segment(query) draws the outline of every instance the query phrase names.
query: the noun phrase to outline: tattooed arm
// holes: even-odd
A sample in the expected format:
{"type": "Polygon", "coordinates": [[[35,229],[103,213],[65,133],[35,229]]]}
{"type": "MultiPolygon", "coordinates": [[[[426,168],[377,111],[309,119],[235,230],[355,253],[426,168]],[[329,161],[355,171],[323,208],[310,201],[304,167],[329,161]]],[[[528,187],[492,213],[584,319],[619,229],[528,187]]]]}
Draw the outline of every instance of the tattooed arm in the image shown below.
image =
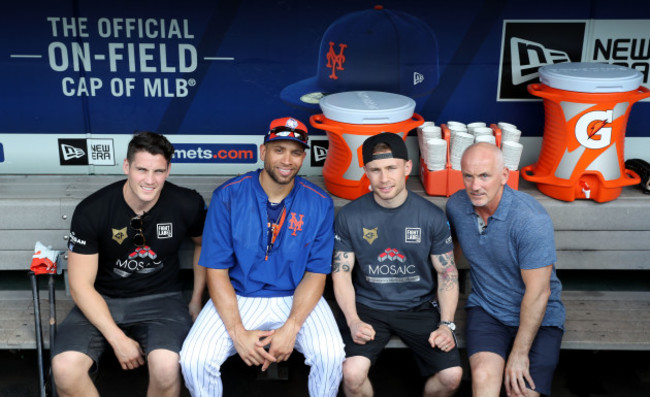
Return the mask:
{"type": "Polygon", "coordinates": [[[375,332],[372,326],[362,321],[357,314],[356,305],[356,296],[354,287],[352,281],[352,271],[355,261],[355,256],[353,252],[349,252],[334,250],[332,266],[332,275],[333,287],[336,300],[346,319],[347,324],[350,329],[352,338],[355,343],[364,344],[375,338],[375,332]]]}
{"type": "MultiPolygon", "coordinates": [[[[453,322],[458,302],[459,293],[458,276],[458,272],[455,264],[453,252],[452,251],[439,255],[431,255],[432,262],[437,275],[437,282],[438,286],[437,295],[440,309],[441,321],[448,321],[453,322]]],[[[444,351],[450,350],[455,345],[455,340],[449,328],[445,325],[440,325],[440,327],[431,334],[429,341],[433,347],[438,347],[444,351]]]]}

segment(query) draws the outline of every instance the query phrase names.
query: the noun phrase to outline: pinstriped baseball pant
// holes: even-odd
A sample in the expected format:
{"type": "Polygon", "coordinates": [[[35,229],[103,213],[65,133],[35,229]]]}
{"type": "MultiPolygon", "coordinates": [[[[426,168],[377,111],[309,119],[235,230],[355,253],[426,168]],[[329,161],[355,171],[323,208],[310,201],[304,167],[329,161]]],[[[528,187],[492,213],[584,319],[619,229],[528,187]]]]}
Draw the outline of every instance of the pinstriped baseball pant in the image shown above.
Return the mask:
{"type": "MultiPolygon", "coordinates": [[[[222,396],[223,390],[220,367],[227,358],[237,353],[233,343],[211,300],[210,299],[201,312],[184,342],[180,355],[181,367],[186,384],[193,397],[222,396]]],[[[345,358],[344,345],[331,310],[325,300],[321,298],[304,323],[296,338],[295,348],[304,355],[306,364],[311,367],[308,382],[309,396],[336,396],[342,376],[342,363],[345,358]]],[[[256,298],[237,296],[239,309],[244,327],[250,330],[267,330],[276,329],[283,325],[288,317],[292,306],[293,297],[256,298]]]]}

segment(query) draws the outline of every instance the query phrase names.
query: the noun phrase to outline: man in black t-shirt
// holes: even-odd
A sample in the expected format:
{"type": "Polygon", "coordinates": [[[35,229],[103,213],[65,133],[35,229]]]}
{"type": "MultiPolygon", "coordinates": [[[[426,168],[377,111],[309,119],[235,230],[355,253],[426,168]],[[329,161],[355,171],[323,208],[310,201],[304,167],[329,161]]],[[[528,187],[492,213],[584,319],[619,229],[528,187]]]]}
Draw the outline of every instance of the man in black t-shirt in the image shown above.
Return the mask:
{"type": "Polygon", "coordinates": [[[205,285],[205,270],[196,263],[200,253],[202,232],[206,209],[204,200],[196,191],[180,187],[166,181],[174,148],[164,136],[145,131],[134,136],[129,145],[123,169],[128,179],[113,183],[90,195],[77,206],[72,219],[69,239],[68,268],[71,295],[76,305],[59,327],[52,351],[52,368],[57,389],[61,396],[90,396],[99,395],[88,373],[96,368],[101,354],[110,347],[124,370],[137,368],[147,362],[149,371],[148,395],[163,396],[179,396],[182,385],[178,353],[185,337],[201,308],[201,301],[205,285]],[[194,241],[194,290],[188,307],[181,294],[178,252],[182,243],[188,236],[194,241]]]}
{"type": "Polygon", "coordinates": [[[335,223],[336,237],[332,273],[335,296],[342,313],[339,323],[346,350],[346,359],[343,365],[343,388],[346,396],[370,396],[374,393],[368,377],[369,370],[393,335],[398,335],[415,355],[421,375],[427,378],[424,388],[424,396],[449,396],[459,387],[462,374],[460,359],[453,332],[455,328],[454,319],[458,298],[458,282],[449,225],[442,210],[427,200],[407,190],[404,182],[412,167],[403,139],[394,133],[382,133],[366,139],[362,147],[365,174],[373,191],[344,206],[338,213],[335,223]]]}

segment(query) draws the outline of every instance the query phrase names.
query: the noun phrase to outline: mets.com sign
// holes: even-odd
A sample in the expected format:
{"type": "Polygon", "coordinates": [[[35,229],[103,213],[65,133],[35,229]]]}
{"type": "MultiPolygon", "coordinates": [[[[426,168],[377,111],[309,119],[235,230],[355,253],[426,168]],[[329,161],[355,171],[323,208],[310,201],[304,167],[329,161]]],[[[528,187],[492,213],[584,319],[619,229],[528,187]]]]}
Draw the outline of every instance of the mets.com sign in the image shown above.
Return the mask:
{"type": "Polygon", "coordinates": [[[246,163],[253,164],[257,163],[257,145],[253,144],[220,144],[198,143],[174,143],[174,154],[172,159],[172,163],[194,163],[198,164],[217,163],[246,163]]]}

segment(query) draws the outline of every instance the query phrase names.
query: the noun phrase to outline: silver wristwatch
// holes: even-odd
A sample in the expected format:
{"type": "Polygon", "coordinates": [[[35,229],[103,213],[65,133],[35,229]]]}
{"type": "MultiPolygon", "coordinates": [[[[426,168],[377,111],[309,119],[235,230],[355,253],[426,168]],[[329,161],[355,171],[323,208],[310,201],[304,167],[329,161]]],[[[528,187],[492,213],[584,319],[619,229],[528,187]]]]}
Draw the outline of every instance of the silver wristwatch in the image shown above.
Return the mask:
{"type": "Polygon", "coordinates": [[[441,325],[445,325],[453,332],[455,332],[456,328],[456,326],[454,322],[448,321],[441,321],[439,322],[439,326],[441,325]]]}

